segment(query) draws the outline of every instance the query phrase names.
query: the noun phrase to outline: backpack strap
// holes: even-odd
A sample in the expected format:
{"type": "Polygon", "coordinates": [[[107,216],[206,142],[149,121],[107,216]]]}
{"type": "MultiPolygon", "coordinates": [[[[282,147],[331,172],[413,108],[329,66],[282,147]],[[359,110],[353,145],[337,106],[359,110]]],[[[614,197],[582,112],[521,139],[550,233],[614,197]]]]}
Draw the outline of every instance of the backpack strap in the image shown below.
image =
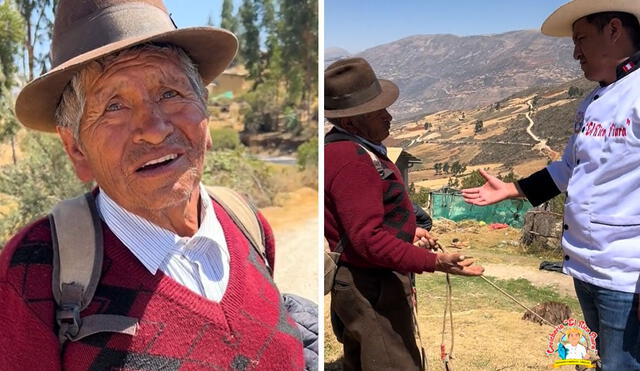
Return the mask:
{"type": "Polygon", "coordinates": [[[393,171],[385,167],[377,156],[369,149],[364,145],[351,136],[343,133],[337,132],[333,132],[326,135],[325,140],[325,145],[335,142],[346,141],[350,141],[358,145],[367,153],[371,160],[376,170],[380,176],[383,180],[393,175],[393,171]]]}
{"type": "Polygon", "coordinates": [[[58,335],[61,345],[68,340],[75,341],[99,332],[114,332],[134,335],[137,327],[138,319],[121,315],[97,314],[80,318],[80,312],[88,306],[94,295],[101,275],[103,256],[103,240],[101,224],[93,195],[90,192],[76,198],[59,202],[49,216],[53,247],[52,292],[57,305],[56,320],[59,327],[58,335]]]}
{"type": "Polygon", "coordinates": [[[266,249],[265,234],[261,223],[258,218],[257,211],[254,206],[247,201],[238,193],[230,188],[217,186],[206,186],[209,196],[223,208],[231,218],[236,226],[240,229],[253,248],[263,260],[270,274],[273,275],[273,271],[266,256],[266,249]]]}

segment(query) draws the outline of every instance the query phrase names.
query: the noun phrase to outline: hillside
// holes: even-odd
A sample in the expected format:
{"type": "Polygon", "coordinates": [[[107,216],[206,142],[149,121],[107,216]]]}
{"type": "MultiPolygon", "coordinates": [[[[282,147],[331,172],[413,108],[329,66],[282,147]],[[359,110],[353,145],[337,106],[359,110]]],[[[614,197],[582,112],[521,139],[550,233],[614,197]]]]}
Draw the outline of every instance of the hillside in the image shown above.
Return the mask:
{"type": "Polygon", "coordinates": [[[478,168],[489,168],[493,174],[505,174],[512,171],[519,176],[526,176],[546,165],[550,160],[558,158],[562,152],[568,138],[572,134],[576,108],[582,98],[592,90],[595,84],[582,78],[548,88],[530,88],[497,102],[477,108],[466,110],[445,110],[393,127],[389,138],[384,143],[390,146],[401,146],[413,155],[423,160],[423,164],[414,166],[410,174],[410,182],[414,182],[419,186],[435,189],[447,184],[450,174],[435,174],[434,164],[447,162],[451,164],[457,161],[467,166],[467,173],[478,168]],[[569,96],[569,88],[578,89],[580,93],[569,96]],[[480,119],[482,128],[476,133],[476,124],[480,119]]]}
{"type": "MultiPolygon", "coordinates": [[[[531,29],[500,34],[461,37],[452,35],[417,35],[368,49],[357,55],[366,58],[372,65],[380,77],[392,80],[400,87],[400,98],[390,109],[396,120],[404,121],[428,113],[447,109],[452,110],[465,109],[493,103],[532,86],[552,86],[581,76],[579,65],[572,58],[573,45],[569,38],[551,38],[531,29]]],[[[335,59],[338,50],[333,48],[325,55],[335,59]]]]}

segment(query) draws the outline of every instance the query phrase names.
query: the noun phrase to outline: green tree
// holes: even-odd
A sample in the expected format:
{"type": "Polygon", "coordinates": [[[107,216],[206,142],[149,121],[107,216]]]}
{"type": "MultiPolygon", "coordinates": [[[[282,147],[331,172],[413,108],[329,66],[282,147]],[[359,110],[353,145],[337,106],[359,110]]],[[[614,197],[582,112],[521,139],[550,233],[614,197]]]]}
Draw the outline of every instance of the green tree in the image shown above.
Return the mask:
{"type": "Polygon", "coordinates": [[[475,122],[474,131],[476,134],[481,132],[483,128],[483,122],[482,120],[478,120],[475,122]]]}
{"type": "Polygon", "coordinates": [[[15,62],[25,36],[24,23],[20,14],[14,6],[12,1],[4,1],[0,6],[0,141],[11,140],[12,156],[14,166],[17,162],[15,146],[15,138],[20,126],[13,111],[13,100],[11,92],[16,83],[15,75],[17,70],[15,62]]]}
{"type": "Polygon", "coordinates": [[[436,163],[434,166],[435,174],[438,175],[439,175],[442,165],[441,163],[436,163]]]}
{"type": "Polygon", "coordinates": [[[244,0],[239,10],[240,23],[242,27],[241,35],[240,54],[251,79],[255,80],[260,78],[261,69],[260,62],[261,55],[260,48],[260,31],[258,27],[258,8],[255,0],[244,0]]]}
{"type": "Polygon", "coordinates": [[[42,48],[43,52],[36,52],[36,45],[47,45],[52,36],[53,20],[58,0],[14,0],[18,10],[23,19],[26,28],[23,40],[23,45],[26,52],[26,70],[29,80],[33,80],[35,76],[35,69],[38,64],[41,68],[41,73],[46,72],[50,65],[50,57],[48,52],[48,48],[42,48]]]}
{"type": "Polygon", "coordinates": [[[582,96],[583,93],[581,89],[577,87],[573,86],[571,86],[568,90],[568,94],[569,98],[574,98],[582,96]]]}
{"type": "Polygon", "coordinates": [[[447,162],[446,162],[442,165],[442,169],[443,173],[449,173],[450,167],[449,163],[447,162]]]}
{"type": "Polygon", "coordinates": [[[282,42],[282,54],[283,70],[288,72],[285,77],[287,84],[288,98],[291,103],[297,103],[300,99],[308,114],[311,107],[311,100],[315,97],[317,89],[318,49],[318,4],[317,0],[281,0],[279,12],[280,16],[279,28],[280,38],[282,42]]]}
{"type": "Polygon", "coordinates": [[[224,0],[222,5],[221,16],[221,22],[220,27],[235,33],[238,31],[238,22],[236,18],[233,14],[233,0],[224,0]]]}

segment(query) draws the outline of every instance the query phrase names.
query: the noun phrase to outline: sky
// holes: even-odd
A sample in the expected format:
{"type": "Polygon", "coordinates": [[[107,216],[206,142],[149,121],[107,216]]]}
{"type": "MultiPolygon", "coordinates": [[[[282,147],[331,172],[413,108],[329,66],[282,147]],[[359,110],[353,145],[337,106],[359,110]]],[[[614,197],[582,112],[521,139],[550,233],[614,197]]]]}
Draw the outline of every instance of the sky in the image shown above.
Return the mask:
{"type": "MultiPolygon", "coordinates": [[[[163,0],[166,6],[171,14],[174,21],[179,28],[198,26],[206,25],[209,15],[213,16],[214,23],[215,27],[220,25],[220,17],[222,4],[223,0],[163,0]]],[[[233,0],[234,6],[233,12],[235,15],[241,3],[241,0],[233,0]]]]}
{"type": "Polygon", "coordinates": [[[325,47],[341,47],[353,54],[371,47],[394,41],[408,36],[420,34],[440,34],[447,33],[461,36],[472,35],[501,33],[514,30],[531,29],[539,30],[542,23],[552,12],[569,0],[400,0],[396,1],[382,0],[324,0],[325,36],[325,47]]]}

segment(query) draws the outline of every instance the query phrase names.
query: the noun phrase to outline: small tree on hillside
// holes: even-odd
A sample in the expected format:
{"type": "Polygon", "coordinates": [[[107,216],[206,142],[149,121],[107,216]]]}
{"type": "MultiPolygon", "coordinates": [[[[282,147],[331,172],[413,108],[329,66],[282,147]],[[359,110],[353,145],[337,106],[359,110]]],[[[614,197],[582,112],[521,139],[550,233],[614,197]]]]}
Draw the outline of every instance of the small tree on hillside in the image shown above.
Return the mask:
{"type": "Polygon", "coordinates": [[[568,94],[569,98],[574,98],[582,96],[583,91],[579,88],[574,86],[571,86],[568,90],[568,94]]]}
{"type": "Polygon", "coordinates": [[[477,120],[475,123],[474,129],[474,133],[476,133],[476,134],[481,132],[483,128],[483,121],[481,120],[477,120]]]}

